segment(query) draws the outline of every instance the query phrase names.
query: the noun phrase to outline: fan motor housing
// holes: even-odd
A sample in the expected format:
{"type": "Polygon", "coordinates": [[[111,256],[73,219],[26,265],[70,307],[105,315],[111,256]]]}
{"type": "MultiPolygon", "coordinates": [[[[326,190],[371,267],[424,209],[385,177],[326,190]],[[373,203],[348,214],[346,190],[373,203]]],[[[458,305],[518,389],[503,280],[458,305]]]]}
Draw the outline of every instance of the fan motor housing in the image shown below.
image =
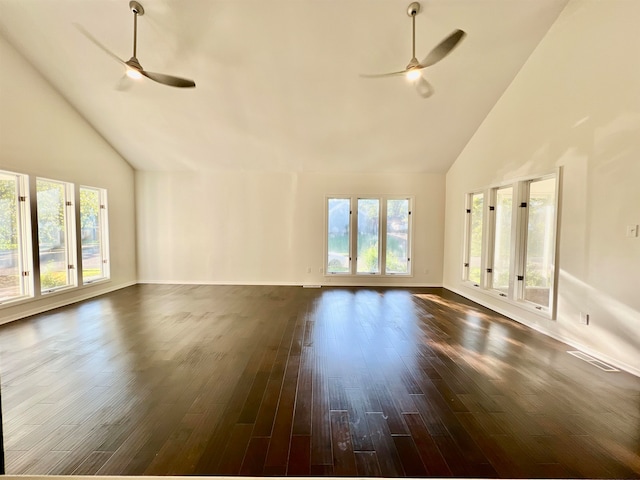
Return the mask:
{"type": "Polygon", "coordinates": [[[133,0],[129,2],[129,6],[132,12],[140,16],[144,15],[144,9],[140,3],[134,0],[133,0]]]}
{"type": "Polygon", "coordinates": [[[412,2],[408,7],[407,12],[408,16],[412,17],[416,15],[420,12],[420,3],[418,2],[412,2]]]}

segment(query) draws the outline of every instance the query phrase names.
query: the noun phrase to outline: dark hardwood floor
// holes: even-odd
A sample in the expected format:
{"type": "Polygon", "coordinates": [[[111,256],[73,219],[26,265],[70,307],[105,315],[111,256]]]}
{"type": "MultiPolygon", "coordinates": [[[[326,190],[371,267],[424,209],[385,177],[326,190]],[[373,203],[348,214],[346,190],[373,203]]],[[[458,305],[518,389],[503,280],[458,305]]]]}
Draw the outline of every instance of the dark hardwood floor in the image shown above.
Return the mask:
{"type": "Polygon", "coordinates": [[[277,287],[140,285],[0,327],[0,370],[7,474],[212,475],[539,477],[640,478],[640,379],[624,372],[607,373],[566,353],[568,347],[442,289],[370,289],[277,287]]]}

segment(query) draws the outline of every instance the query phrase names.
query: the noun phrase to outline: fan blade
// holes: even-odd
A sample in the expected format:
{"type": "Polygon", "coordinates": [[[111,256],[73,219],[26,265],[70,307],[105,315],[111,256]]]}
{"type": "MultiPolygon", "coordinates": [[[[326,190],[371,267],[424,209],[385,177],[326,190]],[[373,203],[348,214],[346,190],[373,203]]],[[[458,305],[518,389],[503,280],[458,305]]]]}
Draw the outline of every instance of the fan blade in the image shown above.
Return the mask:
{"type": "Polygon", "coordinates": [[[406,69],[405,70],[394,72],[379,74],[360,74],[360,77],[367,78],[380,78],[394,76],[405,75],[410,70],[406,69]]]}
{"type": "Polygon", "coordinates": [[[84,35],[97,46],[115,60],[121,64],[124,64],[126,67],[126,63],[102,44],[86,30],[80,25],[74,22],[74,26],[84,35]]]}
{"type": "Polygon", "coordinates": [[[415,83],[416,89],[419,95],[425,98],[429,97],[434,94],[434,89],[430,83],[421,75],[415,83]]]}
{"type": "Polygon", "coordinates": [[[423,67],[428,67],[438,62],[448,55],[467,34],[463,31],[458,29],[453,32],[433,49],[431,51],[420,64],[423,67]]]}
{"type": "Polygon", "coordinates": [[[141,69],[140,73],[150,79],[162,84],[170,86],[182,88],[186,88],[195,87],[195,82],[192,80],[182,78],[169,75],[145,71],[141,69]]]}

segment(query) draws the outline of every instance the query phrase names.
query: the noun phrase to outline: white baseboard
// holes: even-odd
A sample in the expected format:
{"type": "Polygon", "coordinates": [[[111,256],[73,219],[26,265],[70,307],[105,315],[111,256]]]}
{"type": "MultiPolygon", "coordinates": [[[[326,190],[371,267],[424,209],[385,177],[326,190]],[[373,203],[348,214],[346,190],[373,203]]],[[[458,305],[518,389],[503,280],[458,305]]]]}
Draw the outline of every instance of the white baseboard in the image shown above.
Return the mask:
{"type": "Polygon", "coordinates": [[[143,284],[172,285],[218,285],[241,286],[300,286],[302,287],[310,285],[324,287],[360,287],[364,288],[383,287],[396,287],[400,288],[404,287],[413,288],[441,288],[442,284],[406,283],[393,283],[389,282],[379,283],[365,283],[361,281],[357,283],[341,282],[322,282],[310,284],[295,282],[271,282],[253,281],[249,282],[229,281],[195,281],[173,280],[140,280],[136,283],[143,284]]]}
{"type": "Polygon", "coordinates": [[[301,286],[301,283],[293,282],[276,282],[268,281],[270,282],[256,281],[247,282],[237,281],[200,281],[178,280],[140,280],[136,283],[141,284],[174,285],[218,285],[225,286],[223,285],[232,286],[301,286]]]}

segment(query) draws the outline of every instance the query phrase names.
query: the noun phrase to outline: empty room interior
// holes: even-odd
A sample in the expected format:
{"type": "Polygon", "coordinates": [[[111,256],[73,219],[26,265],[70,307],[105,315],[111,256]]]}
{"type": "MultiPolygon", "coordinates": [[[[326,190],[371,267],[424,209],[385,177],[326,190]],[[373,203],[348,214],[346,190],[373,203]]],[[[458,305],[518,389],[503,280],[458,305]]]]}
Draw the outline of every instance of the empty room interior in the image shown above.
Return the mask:
{"type": "Polygon", "coordinates": [[[640,478],[640,2],[635,0],[222,0],[0,0],[0,475],[119,475],[548,478],[640,478]]]}

